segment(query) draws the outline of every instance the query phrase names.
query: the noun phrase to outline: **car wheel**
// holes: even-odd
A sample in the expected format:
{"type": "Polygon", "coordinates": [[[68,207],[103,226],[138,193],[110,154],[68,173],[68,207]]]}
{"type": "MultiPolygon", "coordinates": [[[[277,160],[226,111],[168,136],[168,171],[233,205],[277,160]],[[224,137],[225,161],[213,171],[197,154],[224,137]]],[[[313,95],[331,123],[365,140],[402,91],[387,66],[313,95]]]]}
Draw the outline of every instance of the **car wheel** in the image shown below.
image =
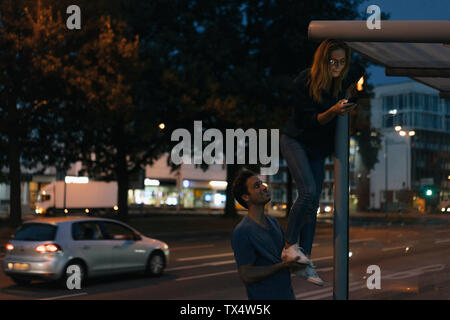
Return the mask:
{"type": "Polygon", "coordinates": [[[31,282],[31,280],[24,279],[13,277],[11,277],[12,279],[17,285],[22,286],[28,286],[31,282]]]}
{"type": "Polygon", "coordinates": [[[162,253],[161,252],[157,252],[155,253],[154,253],[150,256],[147,264],[146,273],[151,276],[158,276],[162,274],[164,270],[165,264],[164,257],[162,253]]]}
{"type": "Polygon", "coordinates": [[[74,274],[74,270],[80,270],[80,274],[79,275],[80,277],[79,282],[81,287],[84,284],[86,275],[86,271],[85,267],[82,263],[78,261],[73,261],[75,262],[69,262],[64,269],[61,277],[60,282],[61,286],[67,289],[68,288],[70,289],[68,285],[68,279],[70,284],[74,285],[78,282],[74,280],[73,281],[69,281],[69,277],[73,277],[74,274]]]}

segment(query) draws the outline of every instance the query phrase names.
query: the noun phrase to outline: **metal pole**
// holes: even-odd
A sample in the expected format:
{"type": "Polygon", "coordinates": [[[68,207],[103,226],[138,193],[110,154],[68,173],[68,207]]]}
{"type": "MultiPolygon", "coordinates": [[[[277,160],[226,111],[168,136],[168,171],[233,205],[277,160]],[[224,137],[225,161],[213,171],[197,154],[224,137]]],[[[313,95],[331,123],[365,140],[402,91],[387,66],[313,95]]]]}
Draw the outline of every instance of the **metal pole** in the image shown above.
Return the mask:
{"type": "Polygon", "coordinates": [[[389,138],[385,137],[385,192],[384,196],[385,204],[385,212],[387,215],[388,211],[388,204],[387,200],[388,196],[388,139],[389,138]]]}
{"type": "Polygon", "coordinates": [[[338,116],[335,139],[335,190],[334,195],[335,199],[334,226],[334,275],[333,298],[336,300],[348,300],[348,291],[349,267],[348,263],[349,253],[349,114],[346,115],[338,116]]]}
{"type": "Polygon", "coordinates": [[[63,209],[65,214],[66,206],[66,188],[67,184],[65,180],[64,181],[64,207],[63,209]]]}
{"type": "Polygon", "coordinates": [[[176,174],[177,180],[176,182],[177,198],[176,213],[179,213],[180,209],[181,195],[181,189],[182,191],[181,184],[182,184],[181,179],[181,174],[179,170],[176,174]]]}
{"type": "Polygon", "coordinates": [[[408,133],[407,137],[406,152],[406,165],[407,169],[406,176],[406,189],[408,189],[409,166],[409,151],[410,137],[408,133]]]}

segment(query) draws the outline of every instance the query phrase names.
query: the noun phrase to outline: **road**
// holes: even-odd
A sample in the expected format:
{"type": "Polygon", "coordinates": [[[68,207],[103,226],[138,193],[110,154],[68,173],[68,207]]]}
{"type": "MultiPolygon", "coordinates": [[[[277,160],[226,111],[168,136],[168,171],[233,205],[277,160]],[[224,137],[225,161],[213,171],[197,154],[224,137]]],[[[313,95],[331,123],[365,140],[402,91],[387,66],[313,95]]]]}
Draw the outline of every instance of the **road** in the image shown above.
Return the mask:
{"type": "MultiPolygon", "coordinates": [[[[164,274],[157,278],[148,278],[143,275],[137,274],[91,280],[82,290],[60,289],[56,284],[34,282],[28,287],[17,286],[0,271],[0,299],[40,299],[47,300],[70,299],[102,299],[215,300],[247,300],[245,288],[239,279],[231,247],[230,233],[223,233],[192,236],[182,238],[168,235],[160,239],[166,241],[171,249],[171,261],[164,274]]],[[[450,299],[450,225],[427,225],[397,226],[388,227],[376,226],[353,226],[350,231],[350,264],[349,299],[394,299],[398,300],[415,299],[450,299]],[[367,289],[367,281],[371,275],[366,272],[370,264],[379,266],[381,273],[381,289],[367,289]]],[[[318,272],[325,282],[324,287],[319,287],[293,276],[292,281],[297,300],[333,299],[333,259],[332,226],[322,223],[318,225],[312,256],[318,272]]]]}

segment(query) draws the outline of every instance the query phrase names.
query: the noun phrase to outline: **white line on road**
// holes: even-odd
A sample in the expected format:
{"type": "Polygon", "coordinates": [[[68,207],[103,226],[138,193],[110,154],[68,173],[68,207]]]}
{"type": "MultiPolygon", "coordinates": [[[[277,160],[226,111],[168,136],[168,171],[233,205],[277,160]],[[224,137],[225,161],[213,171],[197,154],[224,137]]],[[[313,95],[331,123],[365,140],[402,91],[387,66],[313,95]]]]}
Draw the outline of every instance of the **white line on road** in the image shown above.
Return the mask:
{"type": "Polygon", "coordinates": [[[406,246],[398,246],[398,247],[382,248],[382,251],[385,251],[383,252],[388,251],[401,249],[405,249],[408,247],[406,246]]]}
{"type": "Polygon", "coordinates": [[[56,296],[58,297],[44,298],[39,300],[53,300],[69,298],[74,297],[81,296],[89,294],[85,292],[82,293],[74,294],[70,295],[56,296]]]}
{"type": "Polygon", "coordinates": [[[314,262],[320,261],[333,259],[333,256],[325,256],[327,257],[314,258],[310,259],[314,262]]]}
{"type": "MultiPolygon", "coordinates": [[[[209,255],[192,257],[182,258],[177,259],[177,261],[183,262],[184,261],[189,261],[206,259],[215,258],[221,257],[232,256],[235,254],[233,253],[225,253],[223,254],[209,255]]],[[[320,261],[333,259],[333,256],[325,256],[327,257],[313,258],[310,260],[314,261],[320,261]]]]}
{"type": "MultiPolygon", "coordinates": [[[[318,299],[330,296],[333,292],[333,287],[330,286],[325,288],[312,291],[299,294],[296,295],[296,298],[299,299],[304,298],[308,300],[311,299],[318,299]]],[[[362,282],[353,282],[349,284],[349,290],[350,292],[355,286],[359,286],[362,282]]]]}
{"type": "Polygon", "coordinates": [[[231,270],[233,271],[229,271],[214,273],[201,275],[188,277],[184,277],[176,279],[175,280],[177,281],[181,281],[197,279],[210,277],[222,275],[226,274],[237,273],[237,270],[231,270]]]}
{"type": "Polygon", "coordinates": [[[349,243],[356,243],[360,242],[373,241],[376,239],[372,238],[365,238],[363,239],[358,239],[350,240],[349,243]]]}
{"type": "Polygon", "coordinates": [[[208,244],[206,245],[202,245],[190,246],[182,247],[170,248],[169,246],[170,251],[185,250],[189,249],[204,248],[209,247],[213,247],[216,245],[212,244],[208,244]]]}
{"type": "Polygon", "coordinates": [[[435,244],[437,244],[443,243],[450,242],[450,239],[443,239],[439,240],[437,240],[436,239],[435,244]]]}
{"type": "Polygon", "coordinates": [[[334,267],[328,267],[326,268],[321,268],[315,270],[318,272],[326,272],[333,271],[334,267]]]}
{"type": "MultiPolygon", "coordinates": [[[[383,276],[384,279],[395,280],[404,279],[409,278],[416,277],[425,273],[442,271],[446,266],[443,264],[437,264],[435,265],[429,265],[413,269],[406,270],[393,273],[383,276]]],[[[326,298],[332,296],[333,292],[333,289],[330,285],[329,287],[308,292],[303,293],[296,295],[296,299],[305,298],[305,300],[314,300],[326,298]]],[[[367,285],[360,281],[356,281],[349,284],[349,292],[357,291],[358,290],[367,288],[367,285]]]]}
{"type": "Polygon", "coordinates": [[[184,270],[189,269],[206,267],[211,266],[217,266],[226,264],[230,264],[235,263],[235,260],[227,260],[225,261],[213,262],[205,263],[194,265],[192,265],[177,267],[166,269],[164,270],[167,272],[179,270],[184,270]]]}
{"type": "MultiPolygon", "coordinates": [[[[183,270],[199,268],[214,266],[218,266],[223,265],[236,263],[235,262],[234,258],[233,260],[227,260],[214,262],[210,262],[193,265],[191,265],[176,267],[165,269],[166,272],[176,271],[183,270]]],[[[321,272],[328,272],[333,270],[333,267],[325,267],[327,268],[322,268],[316,269],[316,271],[321,272]]],[[[332,258],[332,256],[328,256],[330,257],[324,257],[316,259],[314,259],[314,261],[323,260],[327,260],[332,258]]]]}
{"type": "Polygon", "coordinates": [[[215,258],[221,257],[232,256],[235,254],[233,253],[222,253],[224,254],[209,255],[192,257],[182,258],[177,259],[177,261],[181,261],[179,262],[185,261],[189,261],[206,259],[215,258]]]}
{"type": "MultiPolygon", "coordinates": [[[[305,298],[305,300],[317,300],[331,297],[333,296],[333,292],[332,288],[329,288],[329,292],[327,292],[323,294],[312,296],[305,298]]],[[[356,283],[353,287],[349,287],[349,290],[347,291],[351,292],[366,288],[368,286],[366,285],[361,285],[356,283]]]]}

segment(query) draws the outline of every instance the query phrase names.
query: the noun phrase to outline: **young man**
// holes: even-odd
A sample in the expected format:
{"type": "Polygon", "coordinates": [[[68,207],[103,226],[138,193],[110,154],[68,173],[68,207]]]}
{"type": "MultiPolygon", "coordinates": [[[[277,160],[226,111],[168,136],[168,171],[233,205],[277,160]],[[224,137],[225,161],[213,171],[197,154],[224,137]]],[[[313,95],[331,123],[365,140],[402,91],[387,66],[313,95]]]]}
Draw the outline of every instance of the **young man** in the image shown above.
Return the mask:
{"type": "Polygon", "coordinates": [[[283,250],[285,242],[283,231],[275,218],[264,216],[264,205],[270,201],[270,193],[267,186],[253,172],[245,170],[238,175],[233,184],[233,192],[236,199],[242,206],[248,209],[248,213],[233,231],[232,244],[239,274],[246,287],[249,300],[296,300],[291,284],[290,269],[302,267],[296,261],[300,256],[284,255],[283,250]]]}

